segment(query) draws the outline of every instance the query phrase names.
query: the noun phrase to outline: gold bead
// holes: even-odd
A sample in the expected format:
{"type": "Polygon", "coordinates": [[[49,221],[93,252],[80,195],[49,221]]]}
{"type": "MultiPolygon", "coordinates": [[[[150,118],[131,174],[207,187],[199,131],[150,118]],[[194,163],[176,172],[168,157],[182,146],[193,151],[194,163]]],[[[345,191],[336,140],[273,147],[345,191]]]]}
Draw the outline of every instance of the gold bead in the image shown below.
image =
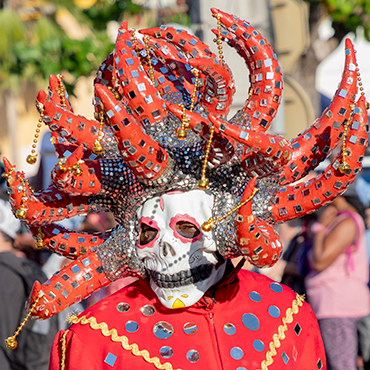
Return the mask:
{"type": "Polygon", "coordinates": [[[201,227],[204,232],[208,232],[212,230],[212,225],[213,227],[214,222],[213,218],[210,218],[208,221],[203,223],[201,227]]]}
{"type": "Polygon", "coordinates": [[[339,171],[343,174],[348,174],[351,170],[351,168],[347,162],[342,162],[339,167],[339,171]]]}
{"type": "Polygon", "coordinates": [[[43,250],[45,246],[43,241],[42,238],[37,238],[36,245],[36,249],[41,250],[42,248],[43,250]]]}
{"type": "Polygon", "coordinates": [[[26,159],[27,163],[32,164],[32,165],[36,163],[37,161],[37,156],[35,155],[28,155],[26,159]]]}
{"type": "Polygon", "coordinates": [[[94,147],[93,145],[93,150],[94,154],[101,154],[103,151],[104,150],[101,144],[98,140],[95,140],[94,147]]]}
{"type": "Polygon", "coordinates": [[[198,184],[198,188],[202,190],[206,190],[208,188],[209,182],[207,178],[201,178],[203,179],[199,180],[198,184]]]}
{"type": "Polygon", "coordinates": [[[182,129],[179,129],[176,134],[176,135],[179,140],[183,140],[187,137],[187,133],[186,130],[182,129]]]}
{"type": "Polygon", "coordinates": [[[13,350],[17,348],[17,341],[12,337],[8,337],[6,340],[6,347],[11,350],[13,350]]]}
{"type": "Polygon", "coordinates": [[[17,209],[16,213],[16,217],[20,219],[25,219],[27,214],[26,210],[24,208],[20,208],[18,209],[17,209]]]}
{"type": "Polygon", "coordinates": [[[81,176],[83,173],[83,171],[80,166],[77,166],[74,172],[74,175],[77,176],[81,176]]]}

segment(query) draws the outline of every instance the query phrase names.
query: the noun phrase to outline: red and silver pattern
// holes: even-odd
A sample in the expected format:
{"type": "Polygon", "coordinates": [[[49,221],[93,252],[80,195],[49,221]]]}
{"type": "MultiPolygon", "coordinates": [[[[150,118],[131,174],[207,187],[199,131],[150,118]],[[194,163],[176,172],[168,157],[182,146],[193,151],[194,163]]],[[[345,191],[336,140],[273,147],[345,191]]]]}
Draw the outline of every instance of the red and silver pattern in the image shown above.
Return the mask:
{"type": "Polygon", "coordinates": [[[63,105],[58,89],[60,81],[54,76],[50,77],[49,93],[39,91],[36,107],[43,110],[43,121],[49,126],[59,162],[52,172],[53,185],[35,194],[28,188],[24,173],[16,172],[11,164],[5,160],[10,199],[14,212],[22,208],[26,211],[24,221],[36,238],[42,235],[46,247],[75,261],[56,274],[43,285],[36,284],[30,302],[39,294],[43,295],[33,316],[47,318],[113,281],[126,275],[145,276],[145,269],[136,252],[138,233],[137,209],[147,200],[173,190],[195,190],[201,176],[204,154],[211,126],[215,128],[206,175],[214,198],[213,219],[220,218],[250,196],[256,186],[259,190],[253,200],[214,226],[218,250],[226,259],[242,254],[258,267],[273,266],[281,252],[281,243],[273,225],[314,211],[344,192],[360,170],[367,142],[367,122],[365,97],[356,100],[358,71],[352,43],[347,39],[344,72],[338,89],[329,107],[311,127],[290,141],[278,136],[265,133],[275,116],[280,103],[283,85],[281,69],[276,56],[268,42],[247,22],[213,8],[212,13],[219,18],[223,28],[221,36],[245,61],[250,72],[250,89],[245,105],[233,118],[226,120],[234,92],[234,82],[229,67],[200,40],[184,31],[164,26],[140,31],[147,39],[143,44],[123,22],[119,30],[115,49],[102,64],[94,81],[95,95],[93,101],[97,117],[102,117],[104,125],[101,131],[100,120],[89,120],[74,113],[67,99],[63,105]],[[54,223],[65,218],[101,211],[113,211],[118,225],[116,229],[100,235],[91,235],[67,230],[54,223]],[[298,183],[332,151],[342,139],[347,123],[346,158],[351,170],[347,175],[340,172],[341,154],[316,178],[298,183]],[[177,139],[176,134],[183,118],[183,110],[179,105],[185,105],[189,128],[185,141],[177,139]],[[193,102],[195,75],[194,68],[199,71],[199,82],[193,102]],[[96,155],[93,148],[98,140],[104,150],[96,155]],[[77,163],[81,171],[72,170],[77,163]]]}

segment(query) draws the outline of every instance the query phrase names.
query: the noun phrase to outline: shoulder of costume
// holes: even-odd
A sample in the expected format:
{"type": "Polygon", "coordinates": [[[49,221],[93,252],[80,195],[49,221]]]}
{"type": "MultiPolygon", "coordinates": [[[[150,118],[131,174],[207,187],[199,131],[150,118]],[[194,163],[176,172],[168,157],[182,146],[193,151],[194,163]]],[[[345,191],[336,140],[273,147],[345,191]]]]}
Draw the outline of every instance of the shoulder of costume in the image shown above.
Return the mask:
{"type": "Polygon", "coordinates": [[[300,302],[300,313],[310,314],[314,318],[316,318],[309,304],[305,300],[305,296],[300,295],[287,286],[279,283],[260,273],[246,270],[241,270],[238,274],[240,282],[240,293],[251,299],[255,296],[259,296],[267,301],[270,306],[276,303],[279,309],[286,309],[291,307],[293,301],[300,302]]]}
{"type": "MultiPolygon", "coordinates": [[[[103,321],[112,321],[116,320],[118,316],[123,315],[117,308],[118,305],[125,305],[126,309],[132,312],[137,311],[144,305],[157,303],[157,299],[154,293],[151,289],[148,281],[144,279],[138,279],[138,280],[94,304],[78,315],[78,318],[84,317],[88,318],[95,317],[98,322],[103,321]]],[[[73,331],[82,326],[72,324],[69,329],[73,331]]],[[[71,322],[78,321],[75,320],[71,322]]]]}

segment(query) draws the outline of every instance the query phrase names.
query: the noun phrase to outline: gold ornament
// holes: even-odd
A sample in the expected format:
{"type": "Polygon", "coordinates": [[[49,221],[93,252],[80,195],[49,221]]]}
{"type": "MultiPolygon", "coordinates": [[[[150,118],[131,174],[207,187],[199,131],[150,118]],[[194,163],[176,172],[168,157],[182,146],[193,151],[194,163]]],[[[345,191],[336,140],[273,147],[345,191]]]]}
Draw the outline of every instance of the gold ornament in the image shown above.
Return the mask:
{"type": "MultiPolygon", "coordinates": [[[[346,159],[347,155],[346,148],[346,140],[348,133],[349,126],[352,119],[348,119],[345,123],[344,129],[342,137],[342,162],[339,167],[339,171],[343,174],[348,174],[351,170],[351,169],[346,159]]],[[[349,107],[351,110],[351,114],[353,114],[354,109],[354,105],[350,104],[349,107]]]]}
{"type": "Polygon", "coordinates": [[[20,219],[25,219],[27,214],[26,210],[23,208],[19,208],[21,209],[17,209],[16,213],[16,217],[20,219]]]}
{"type": "Polygon", "coordinates": [[[187,137],[187,133],[186,133],[185,129],[179,129],[177,132],[177,137],[179,140],[183,140],[187,137]]]}
{"type": "Polygon", "coordinates": [[[351,168],[347,162],[342,162],[339,166],[339,171],[343,174],[348,174],[351,170],[351,168]]]}
{"type": "Polygon", "coordinates": [[[15,338],[17,337],[22,330],[25,325],[29,319],[29,316],[30,318],[32,312],[36,306],[38,302],[41,297],[41,295],[38,295],[35,301],[32,305],[27,315],[16,331],[12,337],[9,337],[5,340],[7,348],[13,350],[16,348],[17,348],[17,342],[15,338]]]}
{"type": "Polygon", "coordinates": [[[224,63],[223,49],[222,42],[222,35],[221,16],[218,14],[213,14],[213,17],[217,19],[217,38],[213,40],[217,45],[219,56],[221,63],[224,63]]]}
{"type": "Polygon", "coordinates": [[[43,238],[45,235],[42,231],[40,227],[38,230],[38,233],[36,239],[36,249],[40,250],[43,249],[44,249],[45,245],[43,239],[43,238]]]}
{"type": "Polygon", "coordinates": [[[37,156],[35,155],[28,155],[26,159],[27,163],[32,164],[32,165],[36,163],[37,161],[37,156]]]}
{"type": "Polygon", "coordinates": [[[92,151],[93,149],[94,154],[100,155],[98,154],[100,154],[104,151],[103,147],[99,141],[97,140],[95,140],[94,145],[92,151]]]}
{"type": "Polygon", "coordinates": [[[81,167],[79,165],[85,162],[82,160],[77,161],[77,163],[72,166],[66,167],[65,168],[64,163],[68,160],[64,157],[63,157],[59,159],[58,165],[60,170],[64,172],[74,170],[74,174],[75,176],[79,176],[83,174],[83,171],[81,167]]]}
{"type": "Polygon", "coordinates": [[[252,194],[245,200],[233,209],[229,211],[224,215],[215,220],[212,217],[207,221],[202,224],[201,227],[204,232],[208,232],[211,231],[213,225],[217,222],[219,222],[226,218],[239,209],[247,203],[252,200],[254,196],[259,190],[258,188],[254,188],[252,194]]]}
{"type": "Polygon", "coordinates": [[[156,83],[154,75],[154,70],[151,59],[150,54],[149,43],[149,39],[150,39],[148,35],[145,35],[143,39],[144,44],[147,55],[147,58],[149,69],[148,71],[150,79],[151,79],[153,86],[156,86],[156,83]]]}
{"type": "Polygon", "coordinates": [[[76,175],[77,177],[82,175],[83,173],[82,167],[81,169],[79,162],[78,164],[77,162],[76,167],[74,173],[75,177],[76,175]]]}
{"type": "MultiPolygon", "coordinates": [[[[21,198],[21,203],[20,208],[16,210],[15,216],[19,219],[25,219],[27,215],[25,204],[26,203],[28,199],[27,194],[27,190],[26,185],[28,184],[28,180],[24,180],[20,175],[17,175],[22,184],[22,190],[23,194],[21,198]]],[[[33,192],[31,188],[30,187],[30,191],[33,192]]]]}
{"type": "Polygon", "coordinates": [[[204,159],[203,165],[201,178],[198,183],[198,188],[200,188],[202,190],[206,190],[208,187],[209,182],[207,178],[206,177],[206,169],[209,155],[210,151],[211,144],[213,139],[214,129],[213,124],[210,128],[210,133],[208,141],[204,159]]]}
{"type": "Polygon", "coordinates": [[[201,178],[203,179],[199,180],[198,184],[198,188],[202,190],[206,190],[208,188],[209,182],[207,178],[201,178]]]}
{"type": "Polygon", "coordinates": [[[66,110],[67,106],[66,101],[66,95],[65,97],[66,91],[65,86],[63,82],[63,75],[59,74],[58,73],[57,78],[59,83],[59,87],[57,90],[57,94],[60,96],[61,100],[61,105],[62,109],[66,110]]]}
{"type": "Polygon", "coordinates": [[[94,154],[98,155],[102,153],[103,153],[104,149],[100,142],[102,135],[103,128],[104,122],[104,113],[100,111],[99,116],[100,124],[98,134],[98,138],[95,140],[94,145],[92,150],[94,154]]]}
{"type": "Polygon", "coordinates": [[[37,144],[40,134],[41,124],[43,121],[44,113],[44,109],[43,107],[39,105],[40,117],[39,117],[37,126],[33,141],[31,152],[32,153],[27,156],[26,161],[27,163],[32,165],[36,163],[37,161],[37,157],[36,150],[37,144]]]}
{"type": "MultiPolygon", "coordinates": [[[[180,103],[180,106],[183,110],[180,129],[178,130],[177,131],[176,135],[179,140],[184,140],[187,136],[186,128],[187,129],[189,129],[189,120],[186,115],[186,110],[184,105],[180,103]]],[[[199,75],[199,71],[195,68],[194,67],[192,71],[195,76],[194,87],[191,97],[191,101],[189,109],[190,112],[192,112],[194,108],[195,104],[196,95],[197,89],[200,85],[199,75]]]]}
{"type": "Polygon", "coordinates": [[[203,223],[201,227],[204,232],[208,232],[212,230],[212,227],[215,222],[213,218],[210,218],[208,221],[203,223]]]}

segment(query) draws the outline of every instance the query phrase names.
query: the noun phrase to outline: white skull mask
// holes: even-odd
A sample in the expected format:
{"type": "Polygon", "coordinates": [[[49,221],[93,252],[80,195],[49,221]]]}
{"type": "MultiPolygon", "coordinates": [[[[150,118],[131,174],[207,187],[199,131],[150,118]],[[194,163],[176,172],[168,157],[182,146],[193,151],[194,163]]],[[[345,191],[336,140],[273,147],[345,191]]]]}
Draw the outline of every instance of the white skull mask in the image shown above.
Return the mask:
{"type": "Polygon", "coordinates": [[[220,264],[215,241],[212,232],[203,233],[200,226],[212,216],[213,196],[200,189],[186,192],[174,191],[148,200],[138,211],[138,217],[141,228],[138,244],[138,257],[144,261],[145,267],[150,277],[151,287],[162,304],[169,308],[178,308],[191,306],[199,300],[209,288],[221,279],[225,270],[225,263],[220,264]]]}

